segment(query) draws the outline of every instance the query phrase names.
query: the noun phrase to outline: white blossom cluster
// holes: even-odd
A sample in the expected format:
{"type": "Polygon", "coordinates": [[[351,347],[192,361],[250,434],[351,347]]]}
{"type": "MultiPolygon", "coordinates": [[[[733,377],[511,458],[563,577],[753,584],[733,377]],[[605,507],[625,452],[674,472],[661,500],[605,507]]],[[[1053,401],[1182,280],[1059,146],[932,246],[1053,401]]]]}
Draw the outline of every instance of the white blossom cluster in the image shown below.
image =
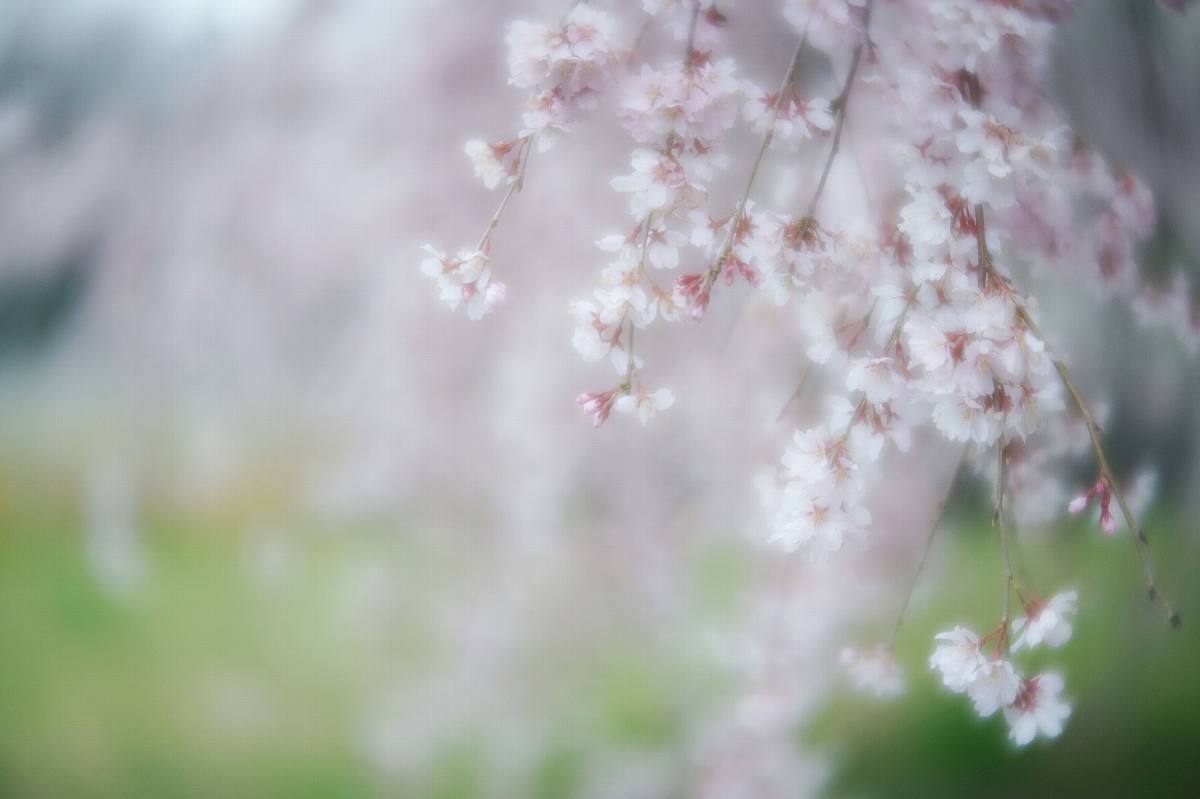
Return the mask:
{"type": "MultiPolygon", "coordinates": [[[[521,24],[510,29],[512,83],[535,91],[525,129],[516,141],[467,145],[477,172],[487,186],[521,187],[532,139],[563,131],[607,83],[618,83],[617,116],[633,141],[629,164],[609,185],[626,197],[632,222],[596,242],[609,259],[590,298],[570,303],[574,347],[586,362],[608,361],[618,376],[611,387],[581,394],[576,402],[597,428],[615,411],[637,415],[643,424],[676,402],[674,391],[645,385],[640,345],[654,323],[702,320],[722,285],[746,284],[775,309],[792,309],[791,323],[811,367],[830,391],[823,419],[809,420],[793,433],[775,472],[758,482],[773,543],[811,560],[824,559],[870,536],[872,491],[891,450],[908,451],[922,426],[984,457],[997,451],[1012,470],[1000,481],[1018,520],[1049,520],[1066,509],[1069,491],[1058,475],[1064,462],[1095,446],[1101,473],[1092,489],[1069,505],[1077,513],[1096,498],[1104,531],[1115,531],[1113,478],[1099,449],[1094,419],[1036,322],[1038,304],[1018,287],[1019,277],[1031,269],[1143,303],[1147,294],[1135,262],[1137,245],[1154,227],[1151,194],[1132,174],[1106,163],[1072,132],[1040,87],[1054,28],[1065,4],[963,0],[782,0],[777,9],[794,30],[798,48],[776,92],[741,78],[736,60],[720,51],[726,5],[713,0],[642,0],[644,33],[657,27],[684,50],[653,64],[636,52],[619,58],[611,19],[577,3],[558,27],[521,24]],[[878,169],[856,168],[865,185],[858,223],[824,203],[836,158],[853,145],[845,128],[854,108],[873,121],[875,138],[888,143],[878,169]],[[814,157],[813,187],[803,206],[779,210],[754,199],[773,145],[814,157]],[[735,204],[714,201],[713,176],[733,166],[728,142],[740,120],[762,143],[735,204]],[[797,74],[802,54],[815,48],[833,64],[834,84],[815,91],[810,77],[797,74]]],[[[961,628],[946,634],[933,661],[952,690],[968,693],[981,716],[1003,709],[1018,743],[1057,734],[1068,710],[1058,697],[1063,681],[1052,673],[1023,680],[1007,658],[1008,621],[994,635],[997,654],[985,655],[981,639],[961,628]]],[[[478,318],[504,299],[486,270],[493,219],[480,246],[451,260],[437,253],[426,269],[441,281],[443,298],[478,318]]],[[[1072,594],[1030,605],[1013,650],[1065,641],[1062,617],[1075,609],[1072,594]]],[[[887,696],[900,690],[888,649],[845,656],[855,681],[887,696]]],[[[1180,328],[1196,327],[1178,302],[1180,328]]]]}
{"type": "MultiPolygon", "coordinates": [[[[1010,729],[1010,738],[1020,746],[1027,745],[1039,735],[1049,738],[1058,737],[1072,708],[1060,697],[1065,683],[1058,673],[1050,672],[1024,678],[1006,655],[1009,631],[1006,621],[1001,627],[982,638],[969,629],[960,626],[936,635],[937,645],[930,659],[930,666],[939,673],[946,689],[969,697],[976,713],[986,718],[1001,709],[1010,729]]],[[[1071,620],[1076,610],[1077,592],[1069,591],[1056,595],[1046,602],[1035,599],[1026,601],[1026,615],[1013,623],[1012,630],[1017,635],[1010,652],[1044,646],[1058,649],[1070,639],[1072,632],[1071,620]]]]}
{"type": "Polygon", "coordinates": [[[610,15],[582,3],[575,6],[560,24],[554,25],[519,21],[510,25],[507,36],[510,84],[530,91],[521,137],[539,135],[540,146],[547,147],[553,142],[553,134],[569,133],[569,125],[583,112],[595,110],[599,97],[623,59],[624,48],[618,36],[616,22],[610,15]]]}
{"type": "Polygon", "coordinates": [[[532,150],[547,152],[581,115],[596,108],[601,95],[623,63],[626,51],[613,16],[578,2],[557,25],[520,21],[512,23],[507,32],[509,84],[530,91],[520,132],[515,138],[490,141],[469,140],[464,147],[477,176],[489,190],[508,185],[508,193],[478,244],[451,257],[426,244],[430,257],[423,262],[421,271],[437,280],[441,298],[452,310],[464,305],[470,319],[478,320],[500,306],[506,297],[506,285],[491,279],[490,258],[492,232],[513,193],[521,189],[523,174],[532,150]]]}
{"type": "Polygon", "coordinates": [[[697,41],[716,43],[723,18],[712,15],[713,4],[650,3],[646,10],[665,16],[689,10],[689,29],[678,32],[688,46],[683,58],[655,67],[645,63],[627,82],[620,105],[620,118],[636,145],[630,160],[631,173],[613,178],[611,188],[628,196],[628,207],[635,224],[627,234],[613,233],[596,242],[601,250],[614,254],[590,300],[572,302],[571,313],[576,325],[573,342],[580,355],[589,362],[609,358],[622,383],[610,391],[583,393],[577,401],[596,426],[603,423],[611,410],[636,412],[644,425],[655,411],[668,408],[675,400],[669,389],[650,390],[641,380],[642,359],[634,351],[634,334],[658,320],[676,322],[692,311],[692,302],[678,281],[673,285],[654,275],[678,268],[681,248],[698,237],[693,228],[708,197],[708,183],[715,170],[729,164],[721,148],[725,134],[737,121],[741,87],[732,60],[714,58],[711,52],[697,50],[697,41]]]}

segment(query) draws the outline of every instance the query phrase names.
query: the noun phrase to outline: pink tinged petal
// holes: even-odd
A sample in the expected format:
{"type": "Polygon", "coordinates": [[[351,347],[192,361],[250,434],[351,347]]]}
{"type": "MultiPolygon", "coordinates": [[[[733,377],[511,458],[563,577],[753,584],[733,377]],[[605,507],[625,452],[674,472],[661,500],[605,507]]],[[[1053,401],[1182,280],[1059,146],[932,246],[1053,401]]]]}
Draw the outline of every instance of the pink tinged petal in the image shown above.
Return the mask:
{"type": "Polygon", "coordinates": [[[1116,520],[1112,513],[1106,508],[1102,513],[1100,519],[1100,524],[1102,531],[1109,535],[1114,535],[1116,532],[1116,520]]]}

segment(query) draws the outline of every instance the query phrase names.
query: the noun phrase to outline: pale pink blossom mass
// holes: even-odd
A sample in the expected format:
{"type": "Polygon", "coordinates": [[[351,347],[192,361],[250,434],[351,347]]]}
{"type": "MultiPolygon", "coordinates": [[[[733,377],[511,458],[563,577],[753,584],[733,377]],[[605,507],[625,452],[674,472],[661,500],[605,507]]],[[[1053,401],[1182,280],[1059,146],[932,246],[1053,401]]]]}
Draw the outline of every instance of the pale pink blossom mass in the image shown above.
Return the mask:
{"type": "MultiPolygon", "coordinates": [[[[674,391],[648,383],[660,374],[643,356],[656,327],[702,321],[718,303],[750,302],[775,314],[794,336],[808,372],[826,393],[790,435],[780,436],[778,467],[758,480],[770,543],[811,560],[827,560],[847,546],[868,544],[876,526],[868,507],[891,457],[934,433],[983,464],[998,463],[995,521],[1007,555],[1007,525],[1082,511],[1095,500],[1105,532],[1116,532],[1115,505],[1125,509],[1102,449],[1098,414],[1074,384],[1066,360],[1043,334],[1037,300],[1022,289],[1032,268],[1138,303],[1151,294],[1137,272],[1136,250],[1155,225],[1152,195],[1134,175],[1087,148],[1040,86],[1057,18],[1034,3],[969,0],[788,0],[768,4],[793,31],[796,53],[764,89],[744,74],[723,36],[729,14],[763,12],[759,4],[689,0],[645,0],[640,4],[572,4],[558,23],[513,22],[508,31],[510,84],[529,92],[522,129],[512,138],[467,143],[466,152],[485,187],[509,189],[478,245],[451,258],[433,249],[422,269],[437,280],[444,302],[478,318],[498,308],[506,292],[491,276],[493,234],[506,207],[533,172],[528,163],[590,112],[611,105],[628,136],[628,158],[608,181],[632,217],[595,220],[601,261],[588,297],[563,304],[575,327],[570,340],[584,362],[608,361],[614,372],[577,398],[584,416],[598,428],[617,414],[636,415],[643,425],[677,403],[674,391]],[[811,184],[786,203],[767,202],[762,186],[778,163],[774,143],[812,161],[811,184]],[[1092,486],[1066,505],[1065,462],[1086,453],[1090,444],[1101,473],[1092,486]],[[866,168],[850,136],[860,114],[883,157],[866,168]],[[734,162],[731,135],[740,123],[759,143],[751,162],[734,162]],[[810,50],[830,61],[834,77],[822,85],[799,69],[810,50]],[[860,196],[854,216],[828,200],[836,182],[843,206],[860,196]],[[733,198],[713,188],[722,172],[737,187],[733,198]]],[[[950,691],[966,694],[981,717],[1003,710],[1017,743],[1058,734],[1068,713],[1057,675],[1023,678],[1009,656],[1037,646],[1060,647],[1070,638],[1077,596],[1068,591],[1043,602],[1024,591],[1026,616],[1009,623],[1010,573],[1000,627],[982,638],[962,626],[940,634],[930,664],[950,691]]],[[[850,651],[843,660],[857,684],[885,696],[902,690],[887,649],[850,651]]],[[[1160,592],[1154,593],[1173,623],[1178,618],[1160,592]]]]}

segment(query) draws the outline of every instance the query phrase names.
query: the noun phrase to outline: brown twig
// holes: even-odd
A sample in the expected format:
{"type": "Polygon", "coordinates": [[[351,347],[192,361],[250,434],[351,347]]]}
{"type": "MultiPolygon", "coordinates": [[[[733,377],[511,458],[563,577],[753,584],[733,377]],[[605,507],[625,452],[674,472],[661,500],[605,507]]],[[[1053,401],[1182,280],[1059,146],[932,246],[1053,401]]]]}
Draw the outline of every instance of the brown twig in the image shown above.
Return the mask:
{"type": "Polygon", "coordinates": [[[886,646],[889,651],[893,649],[900,629],[917,586],[925,568],[935,539],[954,489],[965,465],[970,447],[967,446],[960,457],[940,501],[937,506],[923,547],[921,556],[899,610],[886,646]]]}
{"type": "Polygon", "coordinates": [[[1004,579],[1003,604],[999,634],[999,645],[1007,649],[1010,615],[1011,595],[1014,578],[1011,561],[1010,551],[1004,514],[1004,505],[1005,485],[1007,478],[1007,446],[1002,439],[997,443],[998,457],[996,494],[992,523],[993,528],[998,528],[1003,555],[1003,571],[1004,579]]]}
{"type": "Polygon", "coordinates": [[[983,206],[976,206],[975,212],[981,274],[981,285],[991,285],[1003,291],[1013,304],[1018,316],[1036,338],[1042,342],[1064,386],[1085,423],[1102,478],[1114,495],[1130,530],[1143,574],[1149,598],[1162,608],[1171,626],[1178,628],[1181,623],[1181,617],[1158,587],[1147,546],[1147,539],[1112,471],[1101,438],[1101,432],[1088,403],[1076,385],[1065,361],[1055,350],[1030,313],[1027,306],[1018,293],[996,270],[986,243],[986,224],[983,206]]]}
{"type": "Polygon", "coordinates": [[[874,4],[874,0],[868,0],[864,13],[863,35],[864,40],[857,45],[853,53],[849,70],[838,96],[834,100],[832,104],[836,117],[835,126],[830,150],[825,160],[819,180],[802,218],[811,218],[816,209],[817,204],[825,189],[833,163],[840,151],[840,146],[846,121],[848,105],[855,79],[860,65],[863,52],[868,42],[868,30],[874,4]]]}
{"type": "Polygon", "coordinates": [[[800,58],[807,41],[806,37],[802,37],[793,54],[770,112],[768,127],[751,168],[745,188],[730,220],[728,228],[717,257],[708,272],[710,281],[716,279],[733,249],[735,233],[743,217],[761,166],[774,137],[775,123],[778,117],[779,107],[788,88],[794,81],[800,58]]]}
{"type": "Polygon", "coordinates": [[[534,135],[528,135],[522,141],[521,150],[518,155],[519,164],[516,176],[509,186],[498,207],[490,219],[475,249],[479,251],[483,251],[507,206],[514,195],[522,191],[528,163],[533,143],[534,135]]]}
{"type": "Polygon", "coordinates": [[[700,4],[699,0],[694,0],[686,41],[685,58],[685,68],[690,69],[695,49],[695,39],[700,12],[700,4]]]}
{"type": "MultiPolygon", "coordinates": [[[[632,315],[627,312],[628,322],[628,336],[626,346],[627,353],[626,388],[628,393],[632,393],[635,367],[634,338],[636,328],[632,315]]],[[[643,224],[642,239],[640,245],[640,250],[638,270],[639,278],[645,267],[649,239],[654,220],[654,212],[649,212],[643,224]]]]}

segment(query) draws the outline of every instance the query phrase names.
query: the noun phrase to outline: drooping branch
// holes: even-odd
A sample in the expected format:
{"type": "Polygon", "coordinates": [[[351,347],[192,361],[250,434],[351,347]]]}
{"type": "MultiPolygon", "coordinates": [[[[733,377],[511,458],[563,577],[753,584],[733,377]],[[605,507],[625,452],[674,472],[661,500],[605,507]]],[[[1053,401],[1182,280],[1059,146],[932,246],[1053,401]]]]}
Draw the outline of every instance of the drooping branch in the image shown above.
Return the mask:
{"type": "Polygon", "coordinates": [[[854,50],[849,70],[838,95],[832,103],[835,114],[835,126],[830,149],[823,165],[820,177],[802,218],[811,218],[824,191],[834,162],[839,153],[846,122],[849,101],[865,48],[869,42],[869,26],[875,0],[868,0],[864,10],[863,37],[854,50]]]}
{"type": "Polygon", "coordinates": [[[1005,293],[1012,303],[1019,317],[1029,330],[1044,346],[1064,386],[1085,424],[1102,478],[1115,497],[1130,530],[1150,600],[1162,608],[1170,625],[1178,629],[1182,619],[1169,600],[1158,587],[1148,549],[1147,539],[1111,469],[1102,441],[1101,432],[1089,404],[1077,386],[1065,361],[1056,351],[1031,315],[1025,302],[1009,281],[996,270],[987,246],[985,213],[982,206],[975,207],[981,276],[980,280],[1005,293]]]}
{"type": "MultiPolygon", "coordinates": [[[[634,341],[636,326],[632,315],[627,308],[626,315],[628,322],[628,332],[626,344],[626,353],[627,357],[625,389],[626,393],[632,393],[634,385],[635,360],[634,341]]],[[[637,273],[639,278],[644,273],[651,230],[654,224],[654,213],[650,212],[644,220],[641,241],[639,247],[639,260],[637,273]]]]}
{"type": "Polygon", "coordinates": [[[503,214],[514,195],[522,191],[528,164],[532,149],[534,134],[522,138],[521,149],[518,155],[519,163],[516,175],[510,183],[508,188],[497,208],[490,219],[476,246],[476,251],[486,252],[485,248],[489,243],[491,235],[498,225],[503,214]]]}
{"type": "Polygon", "coordinates": [[[924,544],[921,556],[902,602],[888,640],[885,646],[889,651],[893,649],[900,629],[931,552],[933,543],[939,530],[951,496],[966,463],[970,448],[966,447],[960,457],[936,508],[924,544]]]}
{"type": "Polygon", "coordinates": [[[775,125],[783,99],[788,88],[794,81],[800,58],[807,41],[806,37],[802,37],[792,56],[769,114],[768,120],[769,124],[749,173],[746,185],[730,219],[729,226],[715,260],[708,270],[707,277],[710,283],[719,276],[733,249],[735,233],[745,213],[750,196],[766,154],[774,138],[775,125]]]}
{"type": "Polygon", "coordinates": [[[1004,509],[1005,487],[1007,479],[1007,459],[1008,455],[1007,444],[1001,439],[997,444],[998,457],[996,494],[992,522],[993,528],[998,529],[1003,557],[1003,602],[999,635],[999,645],[1006,648],[1008,644],[1012,586],[1014,579],[1004,509]]]}

